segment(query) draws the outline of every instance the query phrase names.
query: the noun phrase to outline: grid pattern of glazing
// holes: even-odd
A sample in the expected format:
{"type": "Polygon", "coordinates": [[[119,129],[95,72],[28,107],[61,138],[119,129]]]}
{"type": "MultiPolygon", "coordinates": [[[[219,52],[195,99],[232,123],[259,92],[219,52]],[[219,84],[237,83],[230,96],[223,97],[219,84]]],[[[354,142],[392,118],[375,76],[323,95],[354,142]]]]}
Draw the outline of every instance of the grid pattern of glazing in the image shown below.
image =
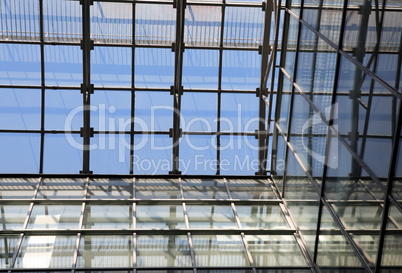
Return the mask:
{"type": "Polygon", "coordinates": [[[190,174],[266,174],[266,164],[255,164],[255,168],[240,169],[226,162],[233,162],[235,157],[260,162],[267,157],[265,134],[258,134],[255,130],[266,130],[267,117],[264,102],[256,94],[256,88],[265,89],[261,74],[268,58],[269,45],[274,38],[270,20],[263,21],[273,11],[260,1],[159,1],[123,0],[119,1],[37,0],[2,0],[0,6],[1,19],[0,38],[0,149],[6,152],[0,154],[0,173],[52,173],[141,174],[185,173],[190,174]],[[199,166],[194,161],[195,153],[201,156],[199,166]]]}
{"type": "Polygon", "coordinates": [[[310,255],[318,267],[335,266],[345,269],[341,272],[402,272],[402,201],[401,197],[402,183],[401,111],[402,23],[402,6],[400,1],[363,0],[359,1],[304,1],[290,0],[282,5],[287,9],[280,15],[284,23],[281,47],[281,57],[277,59],[278,70],[278,95],[276,107],[272,173],[283,198],[300,198],[296,203],[289,202],[290,212],[300,211],[300,215],[317,215],[305,222],[301,216],[298,223],[302,236],[306,240],[310,255]],[[328,254],[335,250],[343,251],[347,256],[328,258],[328,254]],[[316,200],[309,206],[299,207],[307,198],[316,200]],[[327,230],[337,231],[337,235],[327,230]]]}
{"type": "Polygon", "coordinates": [[[299,235],[293,219],[273,183],[269,179],[199,178],[71,178],[56,177],[52,178],[2,178],[0,186],[1,229],[0,234],[0,271],[27,269],[43,270],[49,268],[54,271],[63,270],[117,270],[146,269],[165,273],[167,269],[186,270],[176,272],[193,272],[195,268],[214,272],[219,268],[228,270],[218,272],[270,272],[263,268],[278,269],[272,272],[310,272],[311,265],[306,257],[304,243],[299,235]],[[279,270],[287,267],[287,271],[279,270]]]}

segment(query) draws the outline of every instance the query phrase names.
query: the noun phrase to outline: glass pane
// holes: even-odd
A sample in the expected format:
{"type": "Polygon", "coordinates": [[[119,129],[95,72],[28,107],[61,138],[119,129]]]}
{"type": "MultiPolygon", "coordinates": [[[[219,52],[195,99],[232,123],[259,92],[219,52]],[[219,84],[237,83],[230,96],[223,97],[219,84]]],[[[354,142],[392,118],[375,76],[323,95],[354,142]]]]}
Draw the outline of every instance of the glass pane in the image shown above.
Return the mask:
{"type": "Polygon", "coordinates": [[[242,179],[230,179],[227,181],[232,199],[275,199],[274,195],[268,181],[264,180],[242,179]]]}
{"type": "Polygon", "coordinates": [[[195,254],[195,260],[197,266],[248,266],[249,264],[248,260],[246,257],[243,243],[240,235],[192,235],[192,241],[195,254]]]}
{"type": "Polygon", "coordinates": [[[41,112],[41,95],[40,90],[16,89],[2,89],[0,91],[0,106],[1,110],[0,115],[0,128],[3,129],[32,130],[39,130],[41,126],[40,124],[41,112]]]}
{"type": "Polygon", "coordinates": [[[238,7],[226,7],[225,12],[224,40],[223,42],[224,46],[239,47],[257,47],[262,44],[263,33],[264,27],[264,17],[265,13],[260,8],[238,7]]]}
{"type": "Polygon", "coordinates": [[[118,200],[125,199],[131,199],[133,195],[133,188],[132,179],[126,178],[119,179],[105,178],[97,178],[95,179],[91,179],[88,188],[88,194],[87,198],[94,199],[120,199],[118,200]]]}
{"type": "Polygon", "coordinates": [[[40,186],[36,199],[82,199],[84,195],[84,187],[85,179],[58,178],[44,178],[40,186]]]}
{"type": "Polygon", "coordinates": [[[136,185],[135,190],[136,188],[136,199],[144,199],[148,200],[153,199],[180,199],[182,198],[178,182],[177,180],[169,179],[160,179],[155,178],[151,179],[137,179],[135,183],[136,185]]]}
{"type": "Polygon", "coordinates": [[[213,50],[188,49],[184,52],[183,57],[183,78],[182,80],[183,88],[188,89],[218,89],[218,81],[219,51],[213,50]]]}
{"type": "Polygon", "coordinates": [[[91,38],[94,39],[95,43],[132,44],[132,11],[133,5],[130,3],[106,3],[97,1],[91,7],[91,38]]]}
{"type": "Polygon", "coordinates": [[[40,141],[40,134],[32,134],[0,133],[0,173],[39,173],[39,163],[40,141]]]}
{"type": "Polygon", "coordinates": [[[288,227],[284,216],[279,206],[253,205],[236,205],[236,211],[241,223],[242,228],[248,228],[271,229],[287,229],[288,227]]]}
{"type": "Polygon", "coordinates": [[[223,52],[222,85],[222,89],[233,90],[256,90],[259,86],[260,83],[261,55],[259,55],[257,51],[239,51],[227,50],[223,52]]]}
{"type": "Polygon", "coordinates": [[[187,205],[187,212],[191,229],[192,228],[237,228],[234,217],[234,213],[230,205],[225,206],[217,205],[187,205]]]}
{"type": "Polygon", "coordinates": [[[81,205],[42,205],[37,204],[33,208],[29,221],[27,229],[75,229],[79,228],[79,223],[81,211],[81,205]]]}
{"type": "Polygon", "coordinates": [[[221,136],[221,160],[220,164],[221,170],[221,174],[232,174],[245,175],[254,175],[258,170],[259,165],[258,156],[258,140],[253,136],[235,136],[231,135],[229,136],[221,136]]]}
{"type": "Polygon", "coordinates": [[[10,44],[0,43],[0,84],[9,85],[40,85],[41,81],[40,49],[39,45],[17,44],[10,44]]]}
{"type": "Polygon", "coordinates": [[[86,206],[84,218],[84,228],[89,229],[126,229],[131,228],[132,219],[131,215],[132,207],[127,205],[101,205],[87,204],[86,206]]]}
{"type": "Polygon", "coordinates": [[[127,47],[96,47],[91,53],[91,81],[95,86],[108,87],[112,86],[115,87],[131,87],[132,71],[132,49],[127,47]]]}
{"type": "Polygon", "coordinates": [[[63,130],[72,131],[74,130],[79,131],[83,124],[83,95],[77,90],[46,90],[45,95],[45,129],[52,130],[63,130]]]}
{"type": "Polygon", "coordinates": [[[228,199],[228,195],[227,192],[226,187],[223,180],[219,180],[217,179],[213,180],[199,179],[186,179],[182,181],[184,196],[187,199],[228,199]]]}
{"type": "Polygon", "coordinates": [[[111,236],[86,236],[81,237],[80,245],[78,252],[77,267],[93,268],[94,267],[131,267],[132,265],[133,248],[132,241],[132,236],[117,236],[119,235],[111,236]]]}
{"type": "Polygon", "coordinates": [[[299,248],[293,235],[246,235],[246,240],[255,264],[258,266],[307,266],[307,262],[301,252],[299,248]]]}
{"type": "Polygon", "coordinates": [[[176,31],[176,9],[173,9],[173,5],[149,4],[136,4],[135,24],[135,43],[138,44],[155,45],[153,44],[167,45],[171,45],[175,41],[176,31]]]}
{"type": "Polygon", "coordinates": [[[181,120],[182,131],[186,132],[190,131],[193,132],[217,132],[217,107],[218,109],[217,101],[218,97],[216,94],[200,93],[194,93],[186,92],[181,98],[181,108],[180,110],[182,115],[181,120]]]}
{"type": "Polygon", "coordinates": [[[17,258],[15,264],[15,268],[61,268],[72,267],[74,251],[75,250],[76,236],[26,236],[23,241],[17,258]]]}
{"type": "Polygon", "coordinates": [[[195,46],[219,46],[220,42],[221,30],[221,18],[222,16],[221,7],[208,6],[188,5],[185,12],[185,22],[184,41],[186,45],[195,46]]]}
{"type": "MultiPolygon", "coordinates": [[[[44,41],[67,42],[73,42],[77,43],[81,41],[82,37],[82,9],[79,2],[75,1],[57,0],[43,0],[44,26],[44,41]]],[[[39,24],[38,20],[36,24],[39,24]]]]}
{"type": "Polygon", "coordinates": [[[83,139],[77,134],[71,134],[67,133],[66,135],[62,134],[45,134],[44,157],[44,173],[60,173],[64,174],[69,173],[78,173],[82,169],[82,165],[83,145],[82,143],[83,139]],[[59,151],[56,154],[55,151],[59,151]]]}
{"type": "Polygon", "coordinates": [[[171,49],[159,48],[135,48],[135,87],[145,87],[149,88],[153,87],[157,88],[169,88],[173,85],[174,79],[174,54],[171,49]]]}
{"type": "Polygon", "coordinates": [[[15,236],[14,235],[10,236],[0,236],[0,251],[3,255],[0,256],[0,268],[9,268],[10,265],[12,261],[12,259],[14,255],[14,251],[16,247],[19,240],[19,236],[15,236]]]}
{"type": "MultiPolygon", "coordinates": [[[[46,85],[51,86],[80,86],[83,80],[82,51],[79,46],[68,46],[60,45],[56,46],[50,45],[45,45],[45,73],[46,85]]],[[[39,73],[40,69],[38,68],[37,72],[39,73]]]]}
{"type": "Polygon", "coordinates": [[[158,229],[170,229],[185,228],[183,206],[169,205],[136,205],[136,218],[137,228],[158,229]]]}
{"type": "MultiPolygon", "coordinates": [[[[180,236],[148,235],[139,235],[137,239],[137,266],[142,267],[159,267],[168,266],[170,267],[191,266],[191,256],[187,236],[179,235],[180,236]]],[[[152,272],[158,272],[153,270],[152,270],[152,272]]]]}
{"type": "Polygon", "coordinates": [[[0,178],[0,199],[29,199],[33,198],[39,179],[37,178],[0,178]],[[21,187],[22,184],[25,187],[21,187]]]}
{"type": "Polygon", "coordinates": [[[1,40],[10,40],[35,41],[39,41],[40,37],[38,17],[39,15],[39,2],[36,0],[5,0],[0,2],[1,20],[2,23],[1,40]]]}
{"type": "Polygon", "coordinates": [[[13,229],[23,229],[24,227],[24,223],[28,213],[29,207],[28,205],[0,205],[0,224],[2,228],[2,230],[13,229]]]}

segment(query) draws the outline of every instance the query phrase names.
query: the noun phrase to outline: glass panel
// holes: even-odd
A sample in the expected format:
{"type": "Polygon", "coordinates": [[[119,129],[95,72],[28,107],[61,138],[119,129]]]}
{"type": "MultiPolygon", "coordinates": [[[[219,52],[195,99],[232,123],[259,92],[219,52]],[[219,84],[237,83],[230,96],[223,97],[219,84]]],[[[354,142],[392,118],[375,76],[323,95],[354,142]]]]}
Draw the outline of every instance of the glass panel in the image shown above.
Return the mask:
{"type": "Polygon", "coordinates": [[[257,51],[240,51],[226,50],[223,52],[222,75],[222,89],[233,90],[255,90],[259,87],[260,81],[261,57],[257,51]]]}
{"type": "Polygon", "coordinates": [[[91,158],[90,165],[93,172],[101,174],[129,174],[130,170],[130,135],[126,134],[99,134],[94,136],[91,140],[92,145],[91,154],[91,158]]]}
{"type": "Polygon", "coordinates": [[[12,261],[12,259],[14,255],[14,251],[16,247],[19,240],[19,236],[15,236],[11,235],[13,236],[0,236],[0,253],[2,253],[2,255],[0,255],[0,268],[9,268],[10,265],[12,261]]]}
{"type": "Polygon", "coordinates": [[[167,174],[171,169],[172,147],[172,139],[165,135],[150,135],[143,134],[134,136],[134,145],[133,168],[135,174],[167,174]]]}
{"type": "Polygon", "coordinates": [[[254,132],[258,129],[259,115],[258,108],[259,102],[257,97],[253,94],[221,94],[222,99],[221,120],[220,118],[221,126],[221,131],[226,132],[254,132]]]}
{"type": "Polygon", "coordinates": [[[270,185],[267,180],[242,179],[228,179],[227,183],[228,183],[229,188],[232,199],[275,199],[274,193],[272,191],[270,185]]]}
{"type": "MultiPolygon", "coordinates": [[[[142,44],[151,45],[155,44],[166,45],[171,45],[175,41],[176,31],[176,9],[173,9],[173,5],[149,4],[136,4],[135,8],[136,12],[135,17],[135,44],[142,44]]],[[[139,49],[137,47],[136,51],[139,49]]]]}
{"type": "Polygon", "coordinates": [[[191,266],[191,257],[187,237],[183,235],[176,236],[150,235],[149,236],[143,235],[139,235],[137,241],[137,265],[141,267],[157,267],[168,266],[172,267],[187,266],[191,266]]]}
{"type": "Polygon", "coordinates": [[[344,223],[346,228],[355,229],[380,229],[382,220],[383,208],[381,205],[371,205],[367,204],[363,205],[359,205],[355,204],[345,205],[334,203],[333,205],[338,215],[344,223]]]}
{"type": "Polygon", "coordinates": [[[60,173],[64,174],[69,173],[78,173],[82,168],[82,157],[83,143],[82,145],[83,138],[80,137],[79,134],[71,134],[67,133],[66,135],[62,134],[45,134],[44,157],[44,173],[60,173]],[[55,151],[59,151],[56,154],[55,151]]]}
{"type": "Polygon", "coordinates": [[[282,44],[283,48],[287,50],[282,53],[286,55],[282,57],[285,58],[285,66],[286,72],[291,76],[289,77],[293,78],[295,67],[294,67],[296,55],[295,53],[297,42],[298,25],[298,20],[293,17],[294,16],[288,16],[290,17],[289,22],[288,35],[287,40],[287,44],[282,44]]]}
{"type": "Polygon", "coordinates": [[[287,229],[288,227],[284,216],[279,206],[253,205],[236,205],[236,211],[241,223],[242,228],[248,228],[271,229],[287,229]]]}
{"type": "Polygon", "coordinates": [[[0,128],[3,129],[32,130],[40,130],[41,98],[40,90],[14,89],[2,89],[0,91],[0,106],[1,110],[0,115],[0,128]]]}
{"type": "Polygon", "coordinates": [[[218,89],[218,81],[219,51],[215,50],[203,50],[197,49],[195,50],[189,49],[184,52],[183,57],[183,78],[182,80],[183,88],[188,89],[218,89]]]}
{"type": "Polygon", "coordinates": [[[12,133],[0,133],[0,173],[39,173],[39,163],[40,141],[40,134],[30,134],[26,133],[22,134],[12,133]]]}
{"type": "Polygon", "coordinates": [[[195,260],[197,266],[248,266],[249,264],[248,260],[246,257],[243,243],[240,235],[192,235],[192,241],[195,254],[195,260]]]}
{"type": "Polygon", "coordinates": [[[84,194],[84,187],[85,179],[60,178],[44,178],[40,186],[36,199],[82,199],[84,194]]]}
{"type": "Polygon", "coordinates": [[[88,188],[88,194],[87,198],[94,199],[120,199],[118,200],[125,199],[129,199],[133,198],[133,188],[132,179],[126,178],[117,179],[105,178],[98,178],[94,179],[91,179],[88,188]]]}
{"type": "Polygon", "coordinates": [[[132,44],[132,11],[133,5],[130,3],[105,3],[96,1],[91,7],[91,35],[95,42],[95,43],[132,44]]]}
{"type": "Polygon", "coordinates": [[[24,227],[24,223],[28,213],[29,207],[28,205],[0,205],[0,225],[2,230],[15,229],[23,229],[24,227]]]}
{"type": "Polygon", "coordinates": [[[169,179],[162,179],[155,178],[151,179],[138,179],[135,181],[136,197],[138,199],[144,199],[148,200],[153,199],[180,199],[182,198],[178,182],[177,180],[169,179]]]}
{"type": "Polygon", "coordinates": [[[72,267],[74,252],[75,248],[76,236],[26,236],[23,241],[16,260],[15,263],[15,268],[64,268],[72,267]]]}
{"type": "Polygon", "coordinates": [[[110,87],[110,86],[117,87],[131,87],[132,71],[132,49],[127,47],[96,47],[91,53],[91,81],[95,86],[110,87]]]}
{"type": "Polygon", "coordinates": [[[79,223],[81,211],[81,205],[42,205],[37,204],[33,208],[29,221],[27,229],[75,229],[79,228],[79,223]]]}
{"type": "Polygon", "coordinates": [[[174,205],[136,205],[136,218],[137,228],[158,229],[170,229],[185,228],[183,207],[174,205]]]}
{"type": "Polygon", "coordinates": [[[94,267],[131,267],[132,265],[133,248],[132,243],[132,236],[120,236],[116,235],[112,236],[90,236],[86,235],[81,238],[78,252],[77,267],[93,268],[94,267]]]}
{"type": "Polygon", "coordinates": [[[257,266],[307,266],[307,263],[304,258],[299,248],[293,235],[246,235],[246,240],[251,254],[256,265],[257,266]]]}
{"type": "Polygon", "coordinates": [[[0,199],[29,199],[33,198],[36,187],[38,183],[38,178],[0,178],[0,199]],[[22,188],[21,185],[25,185],[22,188]]]}
{"type": "Polygon", "coordinates": [[[225,10],[224,40],[223,41],[224,46],[237,47],[257,47],[262,44],[262,40],[264,28],[264,13],[261,8],[243,7],[227,7],[225,10]]]}
{"type": "Polygon", "coordinates": [[[40,49],[39,45],[17,44],[10,44],[0,43],[0,84],[9,85],[40,85],[41,81],[40,49]]]}
{"type": "Polygon", "coordinates": [[[258,140],[253,136],[235,136],[232,135],[228,136],[221,136],[221,162],[220,160],[221,174],[254,175],[258,170],[259,165],[258,156],[258,140]]]}
{"type": "Polygon", "coordinates": [[[292,83],[286,76],[282,76],[283,78],[283,82],[281,99],[280,104],[281,102],[280,109],[280,114],[279,112],[280,117],[277,122],[281,129],[283,134],[286,136],[288,132],[289,115],[290,109],[291,95],[292,87],[293,89],[292,83]]]}
{"type": "Polygon", "coordinates": [[[2,31],[1,32],[1,40],[10,40],[35,41],[39,41],[40,37],[39,27],[39,23],[37,19],[39,15],[39,2],[36,0],[5,0],[0,2],[1,20],[2,31]]]}
{"type": "Polygon", "coordinates": [[[235,223],[234,214],[232,209],[230,205],[225,206],[217,205],[187,205],[187,212],[191,229],[192,228],[237,228],[237,225],[235,223]]]}
{"type": "MultiPolygon", "coordinates": [[[[83,67],[82,63],[83,59],[82,51],[79,46],[69,46],[59,45],[55,46],[51,45],[45,45],[45,75],[46,85],[51,86],[80,86],[83,80],[83,67]]],[[[38,74],[40,70],[38,66],[38,74]]]]}
{"type": "Polygon", "coordinates": [[[80,42],[82,38],[82,9],[79,2],[75,1],[55,0],[43,0],[44,26],[44,41],[67,42],[80,42]]]}
{"type": "Polygon", "coordinates": [[[131,215],[132,207],[127,205],[101,205],[87,204],[86,206],[84,218],[84,228],[89,229],[126,229],[131,228],[132,219],[131,215]]]}
{"type": "Polygon", "coordinates": [[[213,179],[215,180],[199,179],[186,179],[182,181],[184,196],[187,199],[228,199],[228,195],[227,192],[226,187],[223,180],[213,179]]]}
{"type": "Polygon", "coordinates": [[[221,15],[222,17],[221,7],[212,6],[208,6],[188,5],[185,12],[185,22],[184,41],[186,45],[195,46],[219,46],[220,42],[221,30],[221,15]]]}
{"type": "Polygon", "coordinates": [[[78,90],[46,90],[45,95],[45,129],[50,130],[63,130],[72,131],[74,130],[79,131],[83,124],[83,108],[82,104],[83,96],[78,90]]]}
{"type": "Polygon", "coordinates": [[[216,152],[217,147],[216,140],[216,136],[200,135],[184,135],[180,143],[180,154],[179,167],[183,174],[197,174],[212,175],[216,174],[217,167],[216,152]]]}
{"type": "Polygon", "coordinates": [[[200,93],[192,93],[186,92],[181,98],[181,108],[180,110],[182,115],[181,120],[181,125],[184,132],[192,131],[199,132],[217,132],[217,107],[218,109],[217,101],[218,97],[216,94],[200,93]]]}

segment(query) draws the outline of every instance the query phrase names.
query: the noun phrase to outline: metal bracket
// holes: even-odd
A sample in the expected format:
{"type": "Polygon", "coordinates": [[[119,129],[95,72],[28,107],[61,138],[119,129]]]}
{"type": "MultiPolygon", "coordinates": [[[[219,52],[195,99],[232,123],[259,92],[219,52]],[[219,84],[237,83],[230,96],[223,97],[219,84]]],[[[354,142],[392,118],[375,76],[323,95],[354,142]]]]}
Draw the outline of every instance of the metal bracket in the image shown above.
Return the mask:
{"type": "MultiPolygon", "coordinates": [[[[93,137],[94,135],[94,128],[92,127],[89,128],[89,133],[90,137],[93,137]]],[[[84,137],[84,127],[81,127],[80,130],[80,137],[84,137]]]]}
{"type": "MultiPolygon", "coordinates": [[[[90,50],[94,50],[94,40],[90,40],[90,50]]],[[[80,49],[83,50],[84,50],[84,42],[82,39],[80,42],[80,49]]]]}
{"type": "Polygon", "coordinates": [[[181,95],[183,95],[183,86],[181,86],[178,92],[176,92],[175,88],[176,87],[172,86],[170,88],[170,95],[176,95],[174,94],[179,93],[181,95]]]}
{"type": "Polygon", "coordinates": [[[81,86],[81,94],[85,94],[87,92],[91,93],[89,94],[94,94],[94,84],[90,84],[88,89],[85,89],[84,85],[82,83],[81,86]]]}
{"type": "MultiPolygon", "coordinates": [[[[172,138],[173,138],[173,128],[170,128],[169,131],[169,137],[172,138]]],[[[180,127],[178,130],[179,134],[179,138],[183,137],[182,136],[182,130],[180,127]]]]}
{"type": "Polygon", "coordinates": [[[266,11],[266,9],[267,3],[263,1],[262,4],[262,11],[266,11]]]}
{"type": "Polygon", "coordinates": [[[357,90],[359,91],[357,93],[356,90],[349,90],[349,99],[353,99],[360,98],[361,96],[361,90],[357,90]]]}
{"type": "Polygon", "coordinates": [[[169,171],[169,174],[172,175],[181,175],[182,173],[182,172],[178,170],[173,170],[175,171],[169,171]]]}
{"type": "Polygon", "coordinates": [[[93,0],[80,0],[80,5],[83,5],[84,3],[84,1],[88,1],[90,5],[93,5],[93,0]]]}
{"type": "Polygon", "coordinates": [[[349,132],[347,135],[349,140],[352,140],[353,137],[358,136],[360,135],[358,131],[354,132],[349,132]]]}
{"type": "Polygon", "coordinates": [[[268,135],[267,131],[265,130],[255,130],[255,139],[260,139],[260,136],[262,139],[266,139],[268,135]]]}
{"type": "Polygon", "coordinates": [[[368,14],[371,14],[371,9],[365,9],[367,8],[363,5],[359,5],[358,14],[363,14],[364,12],[368,12],[368,14]]]}
{"type": "Polygon", "coordinates": [[[93,174],[93,171],[86,171],[86,172],[81,170],[79,173],[80,174],[93,174]]]}

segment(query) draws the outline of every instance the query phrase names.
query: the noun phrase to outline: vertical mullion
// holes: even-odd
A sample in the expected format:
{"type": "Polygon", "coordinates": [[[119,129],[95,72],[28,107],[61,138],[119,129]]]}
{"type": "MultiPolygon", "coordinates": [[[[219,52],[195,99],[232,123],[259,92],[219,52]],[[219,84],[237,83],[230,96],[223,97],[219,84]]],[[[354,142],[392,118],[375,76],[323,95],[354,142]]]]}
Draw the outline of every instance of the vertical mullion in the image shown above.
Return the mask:
{"type": "Polygon", "coordinates": [[[133,175],[133,169],[134,149],[134,137],[135,137],[134,133],[135,105],[135,33],[136,35],[135,28],[136,24],[135,23],[136,15],[135,10],[136,12],[136,4],[134,1],[132,4],[132,42],[131,75],[131,86],[132,90],[131,91],[131,113],[130,134],[130,161],[129,159],[130,164],[129,173],[133,175]]]}
{"type": "Polygon", "coordinates": [[[40,16],[39,14],[40,26],[40,40],[41,74],[41,123],[40,150],[40,156],[39,169],[39,173],[43,173],[44,155],[44,144],[45,132],[44,134],[45,126],[45,73],[44,40],[44,19],[43,4],[43,0],[39,0],[39,10],[40,16]]]}

